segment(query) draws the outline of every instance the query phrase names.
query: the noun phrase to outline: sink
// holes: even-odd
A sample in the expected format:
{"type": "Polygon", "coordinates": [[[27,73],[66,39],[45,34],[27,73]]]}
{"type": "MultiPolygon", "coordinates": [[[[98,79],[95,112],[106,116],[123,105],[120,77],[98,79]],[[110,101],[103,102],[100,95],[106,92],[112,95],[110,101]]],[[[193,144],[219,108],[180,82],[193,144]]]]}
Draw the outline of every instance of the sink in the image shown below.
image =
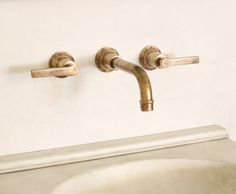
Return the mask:
{"type": "Polygon", "coordinates": [[[143,160],[121,163],[91,170],[81,174],[77,175],[66,180],[60,184],[53,190],[52,194],[160,194],[236,194],[236,165],[220,162],[205,160],[173,159],[153,159],[151,160],[143,160]]]}

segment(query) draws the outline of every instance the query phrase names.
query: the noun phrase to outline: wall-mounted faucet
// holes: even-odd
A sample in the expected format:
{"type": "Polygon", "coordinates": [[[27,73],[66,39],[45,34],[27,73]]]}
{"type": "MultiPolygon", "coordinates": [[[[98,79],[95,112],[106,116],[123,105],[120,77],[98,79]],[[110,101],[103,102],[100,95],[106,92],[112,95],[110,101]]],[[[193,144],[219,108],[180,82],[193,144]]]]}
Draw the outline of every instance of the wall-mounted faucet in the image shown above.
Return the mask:
{"type": "Polygon", "coordinates": [[[48,77],[53,76],[61,78],[64,78],[70,76],[74,76],[78,74],[78,66],[75,62],[74,58],[69,54],[65,52],[56,52],[56,53],[52,55],[49,61],[49,68],[44,69],[40,69],[32,70],[31,73],[32,78],[48,77]]]}
{"type": "Polygon", "coordinates": [[[97,52],[95,60],[96,65],[100,71],[105,72],[110,72],[117,69],[120,69],[129,73],[130,73],[135,76],[138,82],[140,90],[140,106],[142,111],[152,111],[153,109],[153,105],[152,90],[150,81],[148,76],[144,70],[140,67],[127,61],[120,58],[118,53],[115,49],[108,47],[104,47],[97,52]]]}
{"type": "Polygon", "coordinates": [[[193,56],[177,58],[169,58],[164,54],[162,54],[159,48],[155,46],[145,46],[140,53],[139,57],[139,61],[142,67],[148,70],[152,70],[158,68],[164,68],[172,66],[180,65],[193,64],[199,63],[199,57],[197,56],[193,56]]]}

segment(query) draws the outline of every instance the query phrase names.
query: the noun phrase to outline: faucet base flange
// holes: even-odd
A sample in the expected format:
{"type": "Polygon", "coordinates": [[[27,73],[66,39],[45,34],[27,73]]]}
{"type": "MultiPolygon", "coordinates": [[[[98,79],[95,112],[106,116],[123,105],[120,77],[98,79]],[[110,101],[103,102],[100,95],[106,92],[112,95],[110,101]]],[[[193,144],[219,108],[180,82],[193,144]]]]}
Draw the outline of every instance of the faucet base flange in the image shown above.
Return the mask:
{"type": "Polygon", "coordinates": [[[112,64],[112,60],[119,57],[119,56],[118,52],[114,49],[110,47],[104,47],[98,51],[95,58],[95,62],[98,69],[103,72],[110,72],[116,69],[112,64]]]}
{"type": "Polygon", "coordinates": [[[155,59],[160,53],[161,55],[161,52],[159,48],[155,46],[147,46],[143,48],[139,55],[139,61],[141,65],[144,69],[151,70],[152,70],[157,68],[157,64],[156,64],[152,62],[149,61],[154,61],[157,59],[155,59]],[[154,59],[149,60],[151,59],[150,58],[154,57],[154,59]]]}
{"type": "MultiPolygon", "coordinates": [[[[75,62],[74,58],[68,53],[66,52],[58,52],[54,53],[51,57],[49,61],[49,67],[52,68],[60,68],[67,67],[66,62],[69,61],[75,62]]],[[[65,78],[69,76],[67,76],[55,76],[59,78],[65,78]]]]}

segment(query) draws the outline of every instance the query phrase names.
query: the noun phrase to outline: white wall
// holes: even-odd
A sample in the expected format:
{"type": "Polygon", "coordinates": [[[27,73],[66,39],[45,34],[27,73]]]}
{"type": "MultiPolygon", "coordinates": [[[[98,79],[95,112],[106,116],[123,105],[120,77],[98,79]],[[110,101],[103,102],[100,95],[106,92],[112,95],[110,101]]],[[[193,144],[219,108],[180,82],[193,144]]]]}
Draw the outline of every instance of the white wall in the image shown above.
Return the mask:
{"type": "Polygon", "coordinates": [[[168,0],[164,1],[156,0],[88,0],[84,1],[68,0],[0,0],[0,7],[0,118],[0,155],[45,149],[126,137],[148,134],[212,124],[219,124],[226,127],[232,139],[236,140],[236,86],[236,59],[235,50],[236,36],[235,13],[236,5],[235,0],[168,0]],[[152,83],[155,102],[155,111],[144,113],[139,110],[139,94],[137,82],[132,76],[120,71],[109,73],[101,73],[94,64],[94,57],[97,50],[104,46],[111,46],[117,49],[122,57],[133,62],[138,62],[138,54],[142,48],[149,44],[158,45],[162,51],[176,57],[192,55],[200,55],[200,65],[183,66],[148,72],[152,83]],[[48,58],[56,51],[68,51],[75,57],[80,65],[78,76],[64,79],[53,78],[35,79],[30,78],[30,69],[46,67],[48,58]]]}

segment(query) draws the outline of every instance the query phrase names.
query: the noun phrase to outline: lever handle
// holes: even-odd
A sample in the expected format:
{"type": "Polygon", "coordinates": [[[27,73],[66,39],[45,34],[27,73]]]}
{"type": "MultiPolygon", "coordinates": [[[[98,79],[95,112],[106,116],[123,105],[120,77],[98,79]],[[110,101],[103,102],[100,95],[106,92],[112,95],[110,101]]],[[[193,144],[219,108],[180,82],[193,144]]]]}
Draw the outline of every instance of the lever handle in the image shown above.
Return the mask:
{"type": "Polygon", "coordinates": [[[164,54],[162,54],[159,48],[154,46],[146,46],[140,53],[139,57],[139,61],[142,67],[148,70],[152,70],[158,68],[164,68],[172,66],[182,65],[193,64],[199,63],[199,58],[198,56],[194,56],[175,58],[169,58],[164,54]]]}
{"type": "Polygon", "coordinates": [[[31,74],[32,78],[49,77],[53,76],[61,78],[64,78],[70,76],[74,76],[78,74],[78,66],[75,62],[74,58],[69,54],[65,52],[56,52],[56,53],[52,55],[49,61],[49,68],[43,69],[36,69],[31,71],[31,74]]]}
{"type": "Polygon", "coordinates": [[[172,66],[183,65],[191,64],[195,64],[199,63],[199,57],[197,56],[190,56],[188,57],[172,58],[167,58],[167,57],[159,59],[159,62],[157,57],[157,59],[158,67],[160,68],[164,68],[172,66]]]}

